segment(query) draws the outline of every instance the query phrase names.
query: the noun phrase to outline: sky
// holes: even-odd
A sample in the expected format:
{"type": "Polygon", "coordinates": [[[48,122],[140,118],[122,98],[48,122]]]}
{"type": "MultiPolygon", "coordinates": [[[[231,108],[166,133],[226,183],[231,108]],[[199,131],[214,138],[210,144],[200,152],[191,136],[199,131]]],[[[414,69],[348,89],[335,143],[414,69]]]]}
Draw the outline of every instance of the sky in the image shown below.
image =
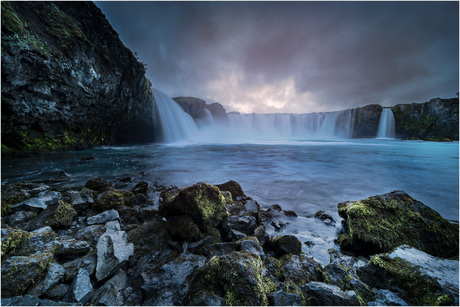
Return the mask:
{"type": "Polygon", "coordinates": [[[140,61],[147,65],[147,76],[155,87],[171,97],[186,96],[202,98],[208,103],[220,102],[227,111],[267,113],[305,113],[341,110],[376,103],[386,107],[401,103],[424,102],[436,97],[447,98],[456,97],[459,85],[459,3],[450,1],[414,2],[241,2],[203,2],[99,1],[95,4],[101,9],[126,46],[138,55],[140,61]]]}

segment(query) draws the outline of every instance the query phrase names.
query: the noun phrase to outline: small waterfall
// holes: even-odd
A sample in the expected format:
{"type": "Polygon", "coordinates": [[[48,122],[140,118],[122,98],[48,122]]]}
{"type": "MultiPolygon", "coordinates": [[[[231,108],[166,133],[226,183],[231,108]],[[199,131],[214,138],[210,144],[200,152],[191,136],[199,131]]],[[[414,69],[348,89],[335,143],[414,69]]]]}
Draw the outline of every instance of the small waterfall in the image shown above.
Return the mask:
{"type": "Polygon", "coordinates": [[[198,128],[191,116],[183,111],[181,107],[177,103],[164,93],[152,87],[156,103],[156,107],[160,118],[161,125],[163,132],[163,141],[167,143],[193,139],[198,133],[198,128]]]}
{"type": "Polygon", "coordinates": [[[395,122],[394,115],[391,109],[392,108],[384,108],[380,116],[379,125],[377,134],[377,138],[395,138],[395,122]]]}

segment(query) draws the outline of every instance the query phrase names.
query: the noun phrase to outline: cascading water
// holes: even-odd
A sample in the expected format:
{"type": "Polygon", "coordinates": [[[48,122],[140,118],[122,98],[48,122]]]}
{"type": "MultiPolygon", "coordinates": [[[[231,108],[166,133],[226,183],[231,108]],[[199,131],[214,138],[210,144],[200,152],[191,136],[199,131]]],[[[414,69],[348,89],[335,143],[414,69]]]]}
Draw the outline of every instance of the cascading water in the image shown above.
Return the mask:
{"type": "Polygon", "coordinates": [[[182,110],[182,109],[177,103],[164,93],[152,87],[156,103],[156,107],[160,118],[161,125],[163,132],[163,141],[167,143],[193,139],[199,132],[196,124],[191,116],[182,110]]]}
{"type": "Polygon", "coordinates": [[[391,109],[392,108],[384,108],[380,116],[379,125],[377,133],[377,138],[395,138],[395,122],[394,115],[391,109]]]}

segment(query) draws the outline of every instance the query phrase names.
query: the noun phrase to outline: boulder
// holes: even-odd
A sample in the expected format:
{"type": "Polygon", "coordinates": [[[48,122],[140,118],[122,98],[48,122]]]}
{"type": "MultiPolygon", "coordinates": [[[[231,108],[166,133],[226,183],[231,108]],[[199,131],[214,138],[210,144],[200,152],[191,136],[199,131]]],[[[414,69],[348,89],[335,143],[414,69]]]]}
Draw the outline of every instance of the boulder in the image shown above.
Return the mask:
{"type": "Polygon", "coordinates": [[[214,227],[220,224],[223,219],[228,216],[225,207],[225,200],[219,189],[213,185],[202,183],[198,183],[180,190],[176,196],[165,200],[159,205],[159,212],[161,216],[168,218],[175,216],[187,215],[191,217],[203,232],[209,226],[214,227]]]}
{"type": "Polygon", "coordinates": [[[85,269],[91,277],[94,274],[97,263],[97,253],[90,253],[79,258],[68,261],[63,263],[63,266],[65,270],[65,279],[64,277],[65,282],[72,282],[74,278],[78,273],[80,269],[85,269]]]}
{"type": "Polygon", "coordinates": [[[1,305],[4,306],[63,306],[65,305],[76,306],[79,304],[74,303],[70,303],[58,301],[54,301],[49,299],[41,299],[37,296],[33,295],[25,295],[23,296],[17,296],[9,298],[2,298],[1,301],[1,305]]]}
{"type": "Polygon", "coordinates": [[[280,236],[270,237],[268,241],[266,242],[264,247],[273,252],[274,252],[277,257],[279,257],[285,254],[294,254],[299,255],[303,249],[301,247],[302,243],[298,239],[298,238],[292,235],[286,235],[280,236]]]}
{"type": "Polygon", "coordinates": [[[135,247],[135,257],[139,258],[143,256],[170,249],[168,244],[172,240],[166,226],[166,222],[162,220],[158,219],[153,219],[153,220],[146,222],[139,226],[134,228],[128,232],[128,241],[133,243],[135,247]]]}
{"type": "Polygon", "coordinates": [[[379,289],[376,293],[376,299],[373,301],[367,303],[368,306],[408,306],[408,304],[398,296],[394,293],[388,290],[379,289]]]}
{"type": "Polygon", "coordinates": [[[203,252],[206,256],[210,257],[215,256],[223,256],[229,253],[234,252],[238,250],[238,244],[235,242],[221,242],[223,243],[219,243],[208,245],[203,248],[203,252]]]}
{"type": "Polygon", "coordinates": [[[435,256],[446,257],[455,257],[459,255],[459,225],[450,223],[435,211],[416,200],[403,191],[395,191],[390,193],[370,197],[364,200],[352,202],[340,203],[338,207],[339,214],[343,219],[344,233],[340,234],[337,241],[343,251],[366,256],[390,251],[404,243],[435,256]]]}
{"type": "Polygon", "coordinates": [[[206,257],[190,254],[187,255],[182,255],[170,262],[163,265],[157,275],[142,286],[144,293],[148,298],[143,304],[152,306],[157,305],[169,306],[176,305],[186,305],[184,300],[188,292],[195,273],[206,263],[206,257]]]}
{"type": "Polygon", "coordinates": [[[123,290],[127,287],[128,282],[128,278],[125,272],[120,268],[115,275],[110,279],[101,287],[97,290],[93,297],[92,304],[98,306],[102,305],[109,306],[121,306],[125,305],[124,300],[123,290]]]}
{"type": "Polygon", "coordinates": [[[172,237],[173,240],[193,242],[201,240],[205,235],[191,217],[187,215],[183,215],[179,216],[172,216],[168,218],[167,223],[167,228],[172,237]]]}
{"type": "Polygon", "coordinates": [[[332,216],[324,212],[326,211],[323,210],[319,210],[321,211],[316,212],[314,216],[315,218],[319,219],[325,223],[327,225],[334,226],[336,222],[335,221],[332,216]]]}
{"type": "Polygon", "coordinates": [[[2,297],[11,297],[25,294],[28,288],[43,277],[46,273],[53,258],[51,254],[42,253],[44,254],[36,254],[29,256],[13,256],[4,261],[1,268],[1,287],[2,297]]]}
{"type": "Polygon", "coordinates": [[[33,235],[30,233],[19,229],[9,228],[1,228],[1,251],[2,261],[4,261],[14,254],[16,250],[20,248],[24,242],[25,242],[33,235]]]}
{"type": "Polygon", "coordinates": [[[134,194],[142,194],[147,195],[148,189],[148,183],[146,182],[139,182],[139,183],[135,185],[131,191],[134,194]]]}
{"type": "Polygon", "coordinates": [[[78,241],[74,239],[70,239],[66,240],[58,240],[51,243],[56,246],[55,255],[63,258],[70,259],[82,256],[84,254],[90,251],[90,246],[88,242],[84,241],[78,241]]]}
{"type": "Polygon", "coordinates": [[[280,276],[281,280],[294,282],[296,284],[303,284],[307,283],[311,281],[323,281],[322,269],[321,265],[312,258],[304,255],[292,255],[288,261],[280,268],[280,276]]]}
{"type": "Polygon", "coordinates": [[[96,193],[92,190],[88,188],[83,188],[83,189],[74,195],[73,194],[72,200],[72,204],[75,210],[80,214],[84,215],[89,207],[91,207],[94,203],[94,201],[93,194],[96,193]]]}
{"type": "Polygon", "coordinates": [[[38,232],[31,232],[29,238],[16,250],[15,255],[22,256],[27,256],[38,252],[55,253],[57,249],[53,242],[56,238],[56,233],[52,231],[50,227],[46,230],[38,232]]]}
{"type": "Polygon", "coordinates": [[[107,222],[115,220],[120,220],[120,217],[118,211],[112,209],[101,213],[87,218],[87,224],[89,225],[100,224],[104,224],[107,222]]]}
{"type": "Polygon", "coordinates": [[[131,191],[117,190],[108,190],[98,194],[92,207],[95,211],[101,212],[113,209],[117,210],[123,206],[130,207],[133,205],[134,195],[131,191]]]}
{"type": "Polygon", "coordinates": [[[205,292],[209,295],[214,295],[225,299],[225,305],[264,305],[268,303],[265,291],[265,285],[263,281],[264,268],[261,259],[253,253],[241,252],[232,252],[222,256],[214,256],[198,271],[190,291],[190,295],[191,301],[201,296],[205,292]]]}
{"type": "Polygon", "coordinates": [[[252,235],[257,227],[258,226],[255,217],[251,216],[229,216],[226,221],[229,228],[233,230],[236,230],[243,233],[247,235],[252,235]]]}
{"type": "Polygon", "coordinates": [[[458,304],[458,288],[459,265],[457,260],[452,260],[437,258],[408,246],[401,246],[391,253],[375,255],[370,260],[368,264],[357,269],[357,273],[361,280],[370,286],[380,289],[387,289],[398,294],[403,300],[410,304],[421,305],[458,304]]]}
{"type": "Polygon", "coordinates": [[[250,239],[242,239],[239,244],[240,244],[240,250],[245,252],[249,252],[253,253],[258,256],[263,260],[267,257],[266,256],[261,246],[257,241],[257,239],[254,240],[250,239]]]}
{"type": "Polygon", "coordinates": [[[75,302],[82,305],[86,305],[91,299],[93,295],[93,287],[89,275],[91,274],[85,269],[79,269],[79,270],[70,287],[64,300],[68,302],[75,302]]]}
{"type": "Polygon", "coordinates": [[[312,281],[300,287],[300,289],[305,296],[309,297],[309,302],[311,305],[334,306],[361,306],[359,300],[354,291],[350,291],[344,292],[339,287],[325,283],[312,281]]]}
{"type": "Polygon", "coordinates": [[[241,199],[242,198],[246,198],[246,196],[241,187],[238,183],[232,180],[221,184],[214,185],[219,188],[220,191],[226,191],[230,192],[233,200],[236,201],[241,199]]]}
{"type": "Polygon", "coordinates": [[[225,306],[225,299],[214,294],[208,294],[208,293],[204,291],[199,294],[191,300],[190,303],[191,306],[225,306]]]}
{"type": "Polygon", "coordinates": [[[62,199],[62,194],[58,192],[52,191],[43,191],[38,194],[38,197],[28,199],[22,202],[16,204],[12,206],[12,210],[16,212],[21,211],[31,211],[40,212],[46,209],[49,205],[54,204],[58,204],[58,201],[62,199]]]}
{"type": "Polygon", "coordinates": [[[109,183],[105,181],[104,181],[100,178],[95,178],[88,180],[85,185],[85,189],[86,188],[99,192],[101,192],[107,189],[110,189],[112,185],[109,183]]]}
{"type": "Polygon", "coordinates": [[[25,225],[27,221],[28,221],[37,215],[37,213],[32,211],[20,211],[9,215],[5,217],[5,223],[3,224],[6,224],[12,227],[19,228],[23,228],[25,225]]]}
{"type": "Polygon", "coordinates": [[[60,200],[57,204],[52,204],[48,205],[46,209],[35,217],[28,221],[24,228],[27,230],[34,230],[39,228],[44,225],[48,225],[54,229],[61,229],[71,227],[72,223],[77,216],[76,212],[73,208],[71,204],[64,202],[60,200]]]}
{"type": "Polygon", "coordinates": [[[134,247],[133,243],[128,243],[128,237],[126,231],[121,231],[118,222],[110,222],[106,224],[112,224],[107,227],[107,231],[99,238],[97,245],[97,255],[96,278],[99,282],[100,281],[110,276],[117,271],[120,266],[128,260],[130,256],[134,255],[134,247]]]}
{"type": "Polygon", "coordinates": [[[344,289],[348,287],[352,277],[350,276],[344,266],[342,266],[335,264],[329,264],[324,268],[324,272],[327,278],[328,282],[329,283],[337,286],[343,290],[344,289]]]}
{"type": "Polygon", "coordinates": [[[63,279],[65,274],[65,270],[62,265],[55,263],[50,263],[49,269],[47,273],[43,279],[37,283],[32,286],[27,292],[28,295],[32,295],[39,296],[45,293],[56,285],[63,279]]]}
{"type": "Polygon", "coordinates": [[[92,225],[79,229],[76,235],[75,234],[75,239],[80,240],[87,241],[90,245],[95,247],[99,238],[105,231],[105,225],[99,225],[92,225]]]}
{"type": "Polygon", "coordinates": [[[301,306],[302,301],[300,295],[292,293],[288,293],[282,290],[279,290],[272,295],[273,299],[273,306],[301,306]]]}

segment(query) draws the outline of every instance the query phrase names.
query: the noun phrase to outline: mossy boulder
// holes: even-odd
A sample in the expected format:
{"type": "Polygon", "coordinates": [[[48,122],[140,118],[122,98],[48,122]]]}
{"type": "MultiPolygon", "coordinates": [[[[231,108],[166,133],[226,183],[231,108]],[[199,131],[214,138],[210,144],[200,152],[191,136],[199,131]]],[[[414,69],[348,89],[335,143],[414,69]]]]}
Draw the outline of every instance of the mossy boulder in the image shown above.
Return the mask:
{"type": "Polygon", "coordinates": [[[130,207],[133,205],[134,195],[132,192],[123,190],[117,190],[109,190],[98,194],[92,207],[95,210],[99,212],[108,211],[106,210],[114,209],[116,210],[123,206],[130,207]]]}
{"type": "Polygon", "coordinates": [[[158,219],[153,219],[153,220],[146,222],[139,226],[129,231],[128,232],[128,241],[134,243],[134,255],[136,258],[170,249],[168,245],[171,240],[171,236],[167,230],[166,222],[162,220],[158,219]]]}
{"type": "Polygon", "coordinates": [[[296,236],[290,235],[280,236],[270,237],[268,241],[265,243],[264,247],[268,250],[274,253],[275,257],[280,257],[286,254],[293,254],[300,255],[302,248],[302,244],[296,236]]]}
{"type": "Polygon", "coordinates": [[[17,184],[10,184],[2,186],[1,193],[1,216],[3,217],[11,213],[11,207],[16,204],[27,200],[32,197],[24,188],[28,187],[28,183],[21,183],[17,184]]]}
{"type": "Polygon", "coordinates": [[[406,245],[400,247],[392,253],[379,254],[372,257],[367,265],[358,268],[357,273],[361,280],[372,287],[388,289],[396,293],[403,299],[412,305],[458,305],[458,261],[437,258],[420,251],[413,249],[406,245]]]}
{"type": "Polygon", "coordinates": [[[13,255],[16,250],[20,248],[23,243],[29,239],[33,235],[30,233],[19,229],[9,228],[2,228],[1,233],[1,252],[2,264],[6,260],[12,255],[13,255]]]}
{"type": "Polygon", "coordinates": [[[2,297],[11,297],[25,294],[26,290],[37,281],[45,275],[51,262],[53,257],[52,254],[43,253],[45,254],[36,254],[29,256],[14,256],[9,258],[2,264],[1,273],[1,287],[2,297]]]}
{"type": "Polygon", "coordinates": [[[265,305],[268,303],[265,291],[265,287],[263,275],[264,267],[261,258],[252,253],[244,252],[232,252],[222,256],[213,256],[198,272],[191,289],[191,299],[199,297],[205,293],[208,295],[214,295],[225,299],[225,305],[265,305]]]}
{"type": "Polygon", "coordinates": [[[235,181],[232,180],[225,183],[216,185],[220,190],[221,191],[226,191],[230,192],[233,200],[241,200],[241,198],[246,198],[246,196],[243,190],[240,185],[240,184],[235,181]]]}
{"type": "Polygon", "coordinates": [[[53,214],[51,214],[45,219],[45,223],[50,226],[54,229],[59,229],[66,228],[70,227],[77,215],[77,213],[71,204],[60,201],[55,210],[53,214]]]}
{"type": "Polygon", "coordinates": [[[94,178],[89,180],[88,180],[85,185],[85,189],[86,188],[96,191],[101,192],[111,187],[111,184],[105,181],[100,178],[94,178]]]}
{"type": "Polygon", "coordinates": [[[343,252],[366,256],[390,251],[403,244],[407,244],[432,255],[446,258],[459,256],[459,224],[452,224],[431,208],[414,199],[403,191],[394,191],[390,193],[370,197],[364,200],[338,204],[338,212],[343,219],[344,233],[340,234],[337,241],[343,252]]]}
{"type": "Polygon", "coordinates": [[[164,217],[169,218],[175,216],[187,215],[191,217],[195,223],[199,226],[201,230],[205,231],[207,227],[217,227],[227,215],[225,207],[225,198],[217,187],[206,183],[198,183],[180,190],[177,195],[163,200],[159,207],[159,214],[164,217]]]}

